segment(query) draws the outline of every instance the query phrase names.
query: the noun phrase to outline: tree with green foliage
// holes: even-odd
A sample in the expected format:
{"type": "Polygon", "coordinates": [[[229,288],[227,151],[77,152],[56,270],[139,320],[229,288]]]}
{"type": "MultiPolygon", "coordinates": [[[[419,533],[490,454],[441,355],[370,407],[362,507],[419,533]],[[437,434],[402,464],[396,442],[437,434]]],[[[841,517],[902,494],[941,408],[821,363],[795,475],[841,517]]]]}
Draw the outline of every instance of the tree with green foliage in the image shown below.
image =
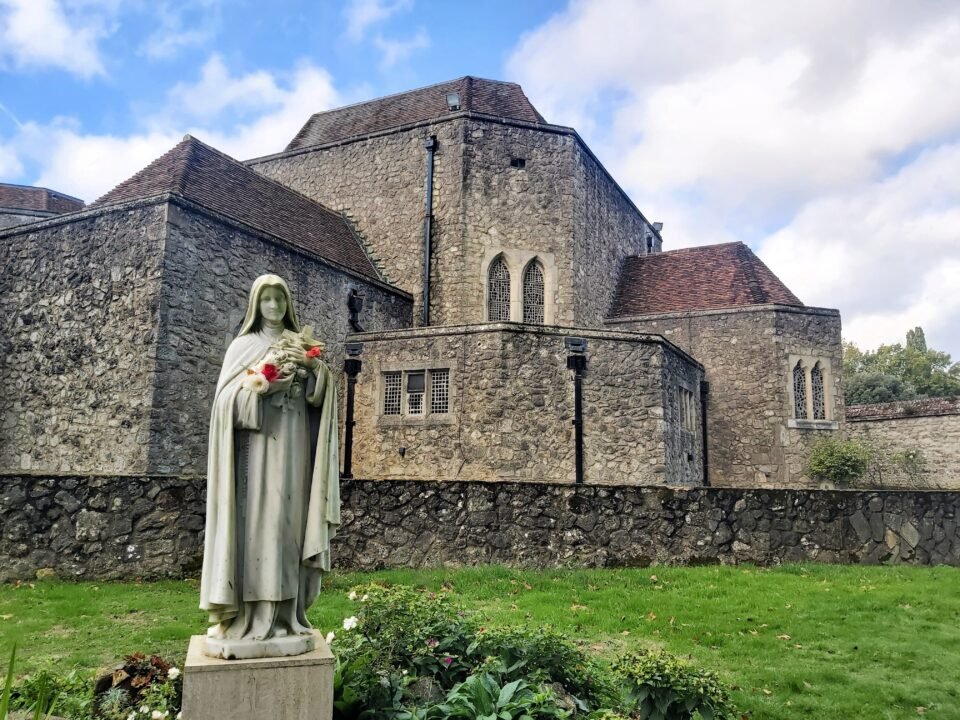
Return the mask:
{"type": "Polygon", "coordinates": [[[845,342],[843,346],[844,359],[843,366],[846,388],[845,396],[848,405],[888,402],[913,399],[917,397],[950,397],[960,395],[960,362],[953,362],[950,354],[928,348],[923,328],[917,327],[907,332],[906,344],[881,345],[875,350],[861,351],[853,342],[845,342]]]}

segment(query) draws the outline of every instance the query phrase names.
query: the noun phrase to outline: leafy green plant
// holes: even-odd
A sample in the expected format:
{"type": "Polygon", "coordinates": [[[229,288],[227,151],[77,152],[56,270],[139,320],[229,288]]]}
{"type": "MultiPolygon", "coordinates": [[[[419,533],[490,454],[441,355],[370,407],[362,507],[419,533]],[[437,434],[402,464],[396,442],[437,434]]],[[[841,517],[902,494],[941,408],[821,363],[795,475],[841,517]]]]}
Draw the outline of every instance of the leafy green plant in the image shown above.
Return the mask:
{"type": "Polygon", "coordinates": [[[86,718],[90,716],[93,699],[93,673],[73,669],[65,673],[57,673],[51,665],[32,672],[15,685],[11,699],[11,709],[31,710],[39,703],[44,695],[56,699],[56,715],[72,718],[86,718]]]}
{"type": "MultiPolygon", "coordinates": [[[[0,720],[7,720],[9,712],[12,708],[14,669],[16,654],[16,643],[12,648],[3,690],[0,694],[0,720]]],[[[38,697],[31,708],[33,715],[33,720],[49,720],[52,715],[54,705],[56,701],[56,695],[51,693],[45,681],[39,685],[38,697]]]]}
{"type": "Polygon", "coordinates": [[[631,716],[647,720],[691,720],[697,713],[705,720],[736,720],[738,715],[726,687],[714,673],[696,667],[686,661],[661,651],[644,651],[625,655],[614,663],[613,670],[615,677],[623,683],[624,703],[631,716]]]}
{"type": "Polygon", "coordinates": [[[568,718],[571,713],[559,707],[549,688],[532,686],[520,678],[502,685],[492,674],[480,673],[469,677],[450,690],[445,701],[429,709],[425,716],[430,720],[445,718],[459,718],[465,720],[536,720],[552,718],[568,718]]]}
{"type": "Polygon", "coordinates": [[[852,440],[839,440],[829,439],[822,441],[813,447],[807,462],[807,472],[814,477],[832,482],[839,486],[847,486],[864,476],[873,460],[873,454],[867,446],[860,442],[852,440]]]}

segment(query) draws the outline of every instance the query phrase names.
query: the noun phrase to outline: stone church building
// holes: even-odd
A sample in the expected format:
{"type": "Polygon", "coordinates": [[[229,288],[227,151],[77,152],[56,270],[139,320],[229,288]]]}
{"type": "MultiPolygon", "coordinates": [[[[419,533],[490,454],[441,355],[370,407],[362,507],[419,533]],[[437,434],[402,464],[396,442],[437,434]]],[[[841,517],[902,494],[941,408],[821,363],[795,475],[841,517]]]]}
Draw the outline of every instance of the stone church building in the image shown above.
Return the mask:
{"type": "Polygon", "coordinates": [[[252,279],[270,271],[289,280],[301,316],[327,344],[327,363],[341,373],[348,348],[364,363],[356,384],[353,473],[357,478],[611,483],[645,485],[808,486],[802,467],[811,442],[845,431],[841,378],[840,316],[837,310],[807,307],[741,242],[665,251],[661,224],[647,220],[574,129],[548,123],[515,83],[465,78],[315,114],[281,152],[241,163],[191,136],[90,205],[48,189],[0,185],[0,364],[7,382],[0,405],[0,473],[199,476],[205,472],[208,415],[220,362],[244,312],[252,279]]]}

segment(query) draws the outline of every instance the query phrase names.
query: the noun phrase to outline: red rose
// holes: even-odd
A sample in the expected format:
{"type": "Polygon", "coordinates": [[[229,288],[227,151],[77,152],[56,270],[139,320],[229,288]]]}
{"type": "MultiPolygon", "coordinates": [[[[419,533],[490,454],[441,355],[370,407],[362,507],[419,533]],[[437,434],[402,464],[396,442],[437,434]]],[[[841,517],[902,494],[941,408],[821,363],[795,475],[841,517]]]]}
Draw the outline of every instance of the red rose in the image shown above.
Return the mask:
{"type": "Polygon", "coordinates": [[[269,382],[274,382],[279,376],[279,371],[276,365],[267,363],[263,365],[261,372],[265,378],[269,382]]]}
{"type": "Polygon", "coordinates": [[[316,358],[320,356],[322,352],[321,348],[318,346],[312,346],[306,353],[306,357],[311,358],[316,358]]]}

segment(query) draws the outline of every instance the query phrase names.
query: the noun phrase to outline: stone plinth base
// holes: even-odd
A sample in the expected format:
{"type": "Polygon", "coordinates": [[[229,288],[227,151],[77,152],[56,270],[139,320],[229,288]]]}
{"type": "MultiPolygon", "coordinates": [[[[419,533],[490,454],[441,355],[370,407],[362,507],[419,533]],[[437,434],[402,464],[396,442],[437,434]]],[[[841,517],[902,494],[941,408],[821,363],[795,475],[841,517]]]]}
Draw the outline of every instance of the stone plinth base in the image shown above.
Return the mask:
{"type": "Polygon", "coordinates": [[[298,656],[232,660],[215,659],[203,653],[205,636],[192,636],[190,643],[183,677],[183,720],[329,720],[332,716],[333,684],[333,656],[322,636],[314,631],[315,650],[298,656]]]}
{"type": "Polygon", "coordinates": [[[240,640],[218,639],[207,637],[201,651],[210,657],[228,660],[251,659],[271,657],[272,658],[301,655],[316,650],[316,638],[314,633],[309,635],[297,635],[274,638],[263,640],[240,640]]]}

